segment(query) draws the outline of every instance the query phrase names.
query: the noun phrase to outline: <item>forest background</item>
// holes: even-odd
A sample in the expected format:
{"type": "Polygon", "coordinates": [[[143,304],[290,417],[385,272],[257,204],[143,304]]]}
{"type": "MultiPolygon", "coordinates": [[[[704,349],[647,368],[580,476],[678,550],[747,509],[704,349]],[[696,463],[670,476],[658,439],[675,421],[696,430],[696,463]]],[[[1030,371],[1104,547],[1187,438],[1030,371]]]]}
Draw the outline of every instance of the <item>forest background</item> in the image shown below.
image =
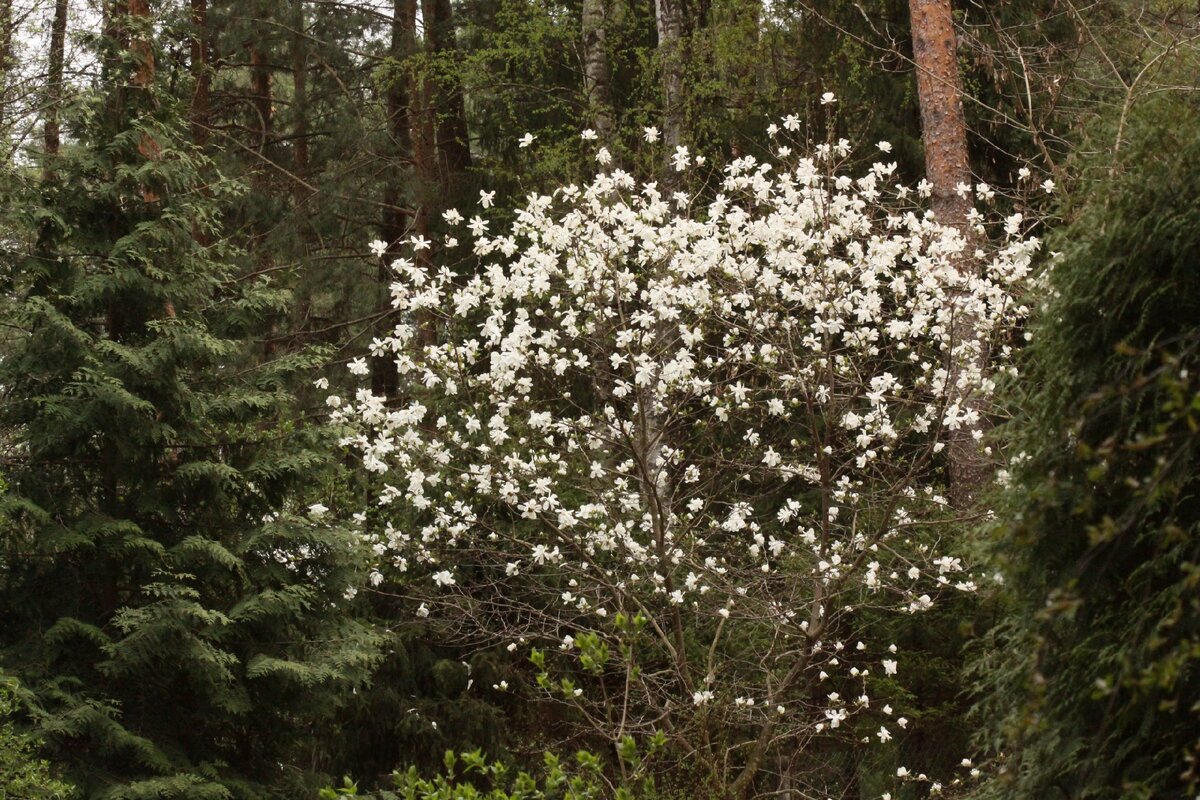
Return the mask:
{"type": "Polygon", "coordinates": [[[1200,783],[1200,514],[1196,462],[1200,433],[1200,6],[1165,0],[911,0],[581,0],[397,0],[393,3],[5,0],[0,5],[0,325],[0,797],[255,798],[356,795],[463,797],[494,789],[501,796],[815,797],[1140,798],[1194,796],[1200,783]],[[879,614],[866,625],[905,656],[880,698],[908,715],[882,742],[872,725],[811,745],[769,740],[745,779],[729,784],[669,736],[612,740],[588,731],[555,677],[552,692],[537,655],[458,635],[418,613],[409,588],[429,575],[379,569],[380,554],[360,534],[387,483],[364,470],[330,418],[329,393],[354,394],[350,366],[365,358],[371,391],[399,406],[411,391],[374,342],[397,325],[388,262],[418,236],[430,269],[449,264],[450,209],[476,209],[481,191],[494,192],[493,218],[510,221],[528,194],[588,180],[596,168],[590,129],[619,165],[653,178],[678,145],[714,164],[771,153],[766,126],[797,114],[802,141],[888,142],[901,181],[933,180],[939,215],[961,213],[930,146],[948,141],[936,128],[962,108],[966,184],[998,191],[997,207],[1023,216],[1044,241],[1017,360],[1022,377],[1002,382],[982,428],[1002,465],[959,484],[952,450],[923,477],[961,511],[943,532],[981,586],[920,616],[879,614]],[[914,40],[944,55],[941,74],[914,40]]]}

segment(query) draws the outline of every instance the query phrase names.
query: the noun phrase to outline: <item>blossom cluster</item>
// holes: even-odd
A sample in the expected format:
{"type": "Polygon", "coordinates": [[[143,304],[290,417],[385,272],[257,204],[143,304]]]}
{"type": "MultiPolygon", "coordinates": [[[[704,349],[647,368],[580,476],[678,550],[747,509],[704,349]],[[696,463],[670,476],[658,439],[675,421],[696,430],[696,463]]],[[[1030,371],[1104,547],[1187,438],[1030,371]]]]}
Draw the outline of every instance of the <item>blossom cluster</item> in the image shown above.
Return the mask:
{"type": "MultiPolygon", "coordinates": [[[[685,181],[642,181],[610,164],[591,183],[528,196],[508,224],[496,228],[480,213],[446,212],[446,224],[467,231],[444,245],[468,267],[425,268],[417,257],[393,260],[392,303],[402,321],[371,348],[402,376],[399,395],[385,398],[361,387],[352,398],[330,397],[334,419],[359,426],[347,440],[383,484],[374,518],[391,520],[367,532],[381,557],[403,573],[418,610],[473,641],[552,643],[560,654],[576,653],[579,632],[595,631],[614,646],[589,657],[597,675],[624,674],[631,699],[612,734],[652,729],[670,715],[739,720],[797,738],[844,733],[856,715],[876,714],[866,735],[885,743],[908,722],[871,698],[872,685],[898,673],[896,650],[858,641],[856,614],[863,609],[927,610],[942,593],[974,590],[976,577],[944,544],[952,511],[942,496],[945,442],[957,431],[978,431],[996,370],[1008,369],[1009,339],[1025,311],[1015,296],[1037,247],[1018,219],[973,212],[970,231],[944,225],[920,207],[929,187],[897,184],[895,164],[880,160],[856,172],[848,141],[820,144],[805,158],[780,145],[777,159],[738,158],[725,166],[717,186],[685,192],[685,181]],[[638,654],[629,648],[632,619],[640,620],[638,654]]],[[[696,163],[682,146],[670,159],[674,176],[696,163]]],[[[563,701],[584,704],[588,694],[573,682],[563,701]]]]}

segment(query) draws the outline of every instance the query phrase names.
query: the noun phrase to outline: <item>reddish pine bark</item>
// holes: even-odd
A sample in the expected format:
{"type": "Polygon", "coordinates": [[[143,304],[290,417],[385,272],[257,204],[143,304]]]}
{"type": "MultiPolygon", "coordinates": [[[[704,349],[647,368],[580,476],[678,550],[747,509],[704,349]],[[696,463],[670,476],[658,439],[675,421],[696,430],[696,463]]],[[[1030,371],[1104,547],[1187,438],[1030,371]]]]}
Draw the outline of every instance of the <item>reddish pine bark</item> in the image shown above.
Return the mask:
{"type": "MultiPolygon", "coordinates": [[[[960,184],[972,184],[963,103],[963,94],[957,59],[957,44],[950,0],[909,0],[914,53],[926,164],[926,176],[932,187],[932,209],[941,224],[953,226],[970,239],[968,215],[972,205],[971,200],[957,191],[960,184]]],[[[981,424],[953,432],[948,443],[949,491],[951,503],[958,509],[967,509],[972,505],[979,490],[989,479],[991,466],[972,435],[982,426],[983,410],[977,399],[968,397],[963,404],[981,413],[981,424]]],[[[954,322],[952,332],[955,342],[967,341],[977,336],[973,319],[961,317],[954,322]]],[[[949,385],[953,387],[962,369],[967,366],[952,359],[949,365],[949,385]]],[[[958,270],[972,272],[977,268],[968,254],[959,260],[958,270]]],[[[985,357],[981,356],[976,366],[982,368],[985,357]]]]}

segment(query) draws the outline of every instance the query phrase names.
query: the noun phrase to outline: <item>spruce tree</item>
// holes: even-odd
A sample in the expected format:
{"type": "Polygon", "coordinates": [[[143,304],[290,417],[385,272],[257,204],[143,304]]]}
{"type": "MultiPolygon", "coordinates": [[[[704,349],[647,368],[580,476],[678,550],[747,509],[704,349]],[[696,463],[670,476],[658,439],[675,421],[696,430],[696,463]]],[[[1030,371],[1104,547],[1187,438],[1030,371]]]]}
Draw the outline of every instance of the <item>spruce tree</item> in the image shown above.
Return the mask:
{"type": "Polygon", "coordinates": [[[0,519],[0,669],[22,679],[39,733],[85,797],[210,798],[296,796],[324,764],[323,726],[368,674],[375,657],[374,635],[352,613],[344,596],[359,562],[353,536],[303,508],[318,499],[329,443],[293,411],[290,388],[322,358],[305,350],[269,360],[263,354],[264,320],[288,301],[269,281],[245,277],[239,250],[223,230],[221,211],[242,188],[221,176],[188,139],[187,110],[156,77],[149,8],[133,2],[110,6],[101,48],[104,72],[67,125],[70,135],[44,165],[45,179],[27,201],[24,256],[8,265],[16,298],[15,333],[0,366],[0,422],[7,451],[0,519]]]}

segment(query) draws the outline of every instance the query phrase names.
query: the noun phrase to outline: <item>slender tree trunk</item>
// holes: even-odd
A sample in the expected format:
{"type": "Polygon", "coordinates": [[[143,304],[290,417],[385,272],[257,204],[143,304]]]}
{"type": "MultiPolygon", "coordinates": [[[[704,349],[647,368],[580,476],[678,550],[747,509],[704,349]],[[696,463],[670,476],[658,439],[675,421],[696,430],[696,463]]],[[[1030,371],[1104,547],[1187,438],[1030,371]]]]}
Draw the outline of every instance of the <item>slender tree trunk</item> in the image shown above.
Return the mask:
{"type": "MultiPolygon", "coordinates": [[[[57,159],[60,149],[59,115],[62,103],[65,41],[68,9],[67,0],[56,0],[54,14],[51,25],[51,34],[47,81],[45,93],[45,117],[43,123],[43,157],[42,182],[48,196],[52,193],[56,175],[57,159]]],[[[61,273],[61,262],[56,253],[56,245],[61,229],[48,214],[39,222],[35,251],[43,266],[41,277],[36,279],[33,292],[40,295],[48,289],[61,273]]],[[[6,6],[11,14],[11,2],[6,2],[6,6]]]]}
{"type": "Polygon", "coordinates": [[[60,126],[59,117],[63,94],[65,45],[68,9],[67,0],[56,0],[53,20],[52,20],[47,82],[46,113],[43,132],[44,149],[46,158],[44,173],[47,179],[52,178],[54,157],[58,155],[60,148],[60,126]]]}
{"type": "MultiPolygon", "coordinates": [[[[378,288],[377,310],[381,315],[390,307],[388,262],[399,254],[401,242],[407,233],[408,215],[401,209],[405,204],[401,169],[412,162],[411,110],[410,81],[401,74],[392,74],[384,97],[391,162],[384,185],[381,236],[388,248],[377,272],[378,288]]],[[[402,66],[415,50],[415,0],[393,0],[393,15],[389,55],[394,63],[402,66]]],[[[391,359],[384,355],[371,358],[372,393],[386,398],[394,395],[398,387],[398,375],[391,359]]]]}
{"type": "MultiPolygon", "coordinates": [[[[440,194],[441,186],[437,159],[434,99],[434,89],[430,80],[414,73],[409,86],[412,158],[417,178],[417,193],[412,222],[415,236],[428,240],[432,240],[431,215],[440,194]]],[[[436,339],[431,314],[423,311],[417,318],[418,342],[422,346],[434,343],[436,339]]],[[[432,265],[432,246],[414,252],[414,261],[420,267],[430,272],[432,265]]],[[[415,34],[415,13],[412,20],[412,28],[415,34]]],[[[415,12],[415,1],[412,5],[415,12]]]]}
{"type": "Polygon", "coordinates": [[[12,0],[0,0],[0,125],[8,115],[10,73],[13,62],[14,23],[13,18],[12,0]]]}
{"type": "MultiPolygon", "coordinates": [[[[257,163],[251,177],[251,188],[255,195],[265,199],[272,193],[270,161],[274,124],[272,75],[269,62],[258,41],[250,43],[250,86],[254,111],[252,128],[256,142],[257,163]]],[[[249,246],[258,270],[267,271],[273,266],[274,261],[266,240],[266,222],[260,218],[255,223],[249,246]]],[[[263,354],[264,361],[273,358],[277,349],[278,320],[271,318],[263,354]]]]}
{"type": "Polygon", "coordinates": [[[594,126],[602,143],[609,145],[614,124],[611,99],[610,72],[606,46],[607,32],[607,0],[582,0],[583,69],[584,87],[594,126]]]}
{"type": "Polygon", "coordinates": [[[658,41],[657,51],[660,63],[664,109],[663,126],[663,140],[668,159],[683,140],[684,108],[684,85],[683,18],[681,0],[655,0],[656,22],[658,41]]]}
{"type": "MultiPolygon", "coordinates": [[[[956,228],[970,241],[968,215],[972,207],[971,200],[957,191],[960,184],[972,184],[963,105],[963,94],[957,59],[957,46],[950,0],[909,0],[914,53],[926,164],[926,176],[932,186],[932,208],[939,222],[956,228]]],[[[956,508],[969,508],[978,491],[988,480],[992,468],[972,435],[985,424],[977,397],[955,397],[957,380],[965,367],[982,367],[986,357],[981,350],[974,354],[950,358],[949,369],[949,399],[980,415],[980,423],[952,432],[948,447],[950,498],[956,508]],[[963,363],[968,359],[975,360],[974,364],[963,363]]],[[[973,343],[978,339],[975,321],[961,316],[955,320],[952,332],[956,345],[973,343]]],[[[963,255],[957,266],[960,271],[973,272],[977,267],[969,255],[963,255]]]]}
{"type": "Polygon", "coordinates": [[[465,100],[459,81],[444,72],[450,65],[445,62],[454,59],[457,49],[452,5],[450,0],[422,0],[422,12],[425,29],[425,45],[428,52],[438,57],[443,72],[434,78],[432,107],[435,120],[436,149],[443,178],[447,184],[470,168],[471,159],[465,109],[465,100]]]}

